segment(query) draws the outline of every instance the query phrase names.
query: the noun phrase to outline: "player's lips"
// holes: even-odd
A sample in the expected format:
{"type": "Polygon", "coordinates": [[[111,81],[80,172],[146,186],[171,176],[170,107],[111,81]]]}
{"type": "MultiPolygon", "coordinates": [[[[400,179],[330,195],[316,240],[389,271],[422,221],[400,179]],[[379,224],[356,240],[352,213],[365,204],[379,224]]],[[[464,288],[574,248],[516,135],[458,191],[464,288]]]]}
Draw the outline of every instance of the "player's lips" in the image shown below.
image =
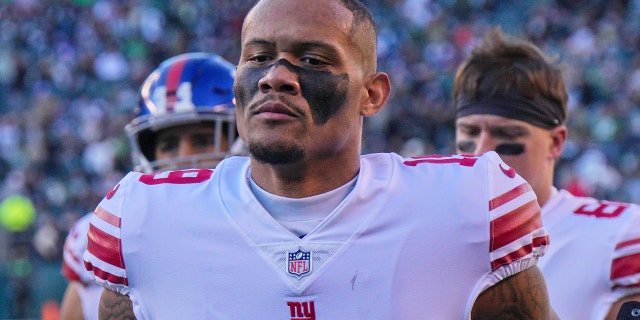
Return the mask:
{"type": "Polygon", "coordinates": [[[254,115],[262,118],[266,118],[271,120],[286,119],[293,117],[296,117],[296,113],[283,103],[277,102],[267,102],[262,105],[254,110],[254,115]]]}

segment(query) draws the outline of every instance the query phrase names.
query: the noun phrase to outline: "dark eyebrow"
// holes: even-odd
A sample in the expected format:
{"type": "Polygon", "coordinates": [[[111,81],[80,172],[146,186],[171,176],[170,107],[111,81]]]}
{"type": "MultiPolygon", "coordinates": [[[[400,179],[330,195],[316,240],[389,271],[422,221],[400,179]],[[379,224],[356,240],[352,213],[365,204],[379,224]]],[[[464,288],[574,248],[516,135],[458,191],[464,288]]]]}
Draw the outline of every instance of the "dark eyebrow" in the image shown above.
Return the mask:
{"type": "MultiPolygon", "coordinates": [[[[514,138],[529,136],[530,132],[527,128],[517,125],[505,124],[507,125],[492,125],[487,128],[488,132],[493,136],[508,136],[514,138]]],[[[470,131],[473,130],[480,130],[483,126],[478,124],[472,123],[458,122],[456,125],[457,129],[470,131]]]]}
{"type": "Polygon", "coordinates": [[[460,122],[456,124],[456,127],[465,129],[474,128],[479,128],[480,126],[476,124],[472,124],[460,122]]]}
{"type": "MultiPolygon", "coordinates": [[[[337,53],[338,51],[334,46],[325,42],[315,41],[308,41],[304,42],[298,42],[293,45],[294,50],[299,51],[314,49],[319,49],[327,51],[331,53],[337,53]]],[[[275,47],[276,43],[275,42],[262,39],[252,39],[245,42],[242,46],[258,46],[275,47]]]]}
{"type": "Polygon", "coordinates": [[[526,137],[530,135],[530,131],[526,128],[519,126],[512,126],[508,125],[504,126],[493,127],[489,128],[489,131],[492,136],[514,138],[526,137]]]}
{"type": "Polygon", "coordinates": [[[179,136],[176,134],[167,134],[169,135],[158,136],[156,143],[157,142],[165,142],[169,141],[171,142],[175,141],[180,140],[179,136]]]}
{"type": "Polygon", "coordinates": [[[331,45],[323,42],[314,41],[311,41],[307,42],[302,42],[296,45],[296,47],[299,47],[303,49],[312,49],[316,48],[323,49],[328,49],[333,51],[337,51],[334,46],[331,45]]]}
{"type": "Polygon", "coordinates": [[[505,126],[500,126],[490,127],[491,132],[492,131],[500,131],[512,133],[512,134],[525,135],[529,133],[528,129],[524,127],[516,125],[503,125],[505,126]]]}
{"type": "Polygon", "coordinates": [[[275,46],[275,43],[270,41],[259,39],[252,39],[247,41],[242,45],[245,46],[275,46]]]}

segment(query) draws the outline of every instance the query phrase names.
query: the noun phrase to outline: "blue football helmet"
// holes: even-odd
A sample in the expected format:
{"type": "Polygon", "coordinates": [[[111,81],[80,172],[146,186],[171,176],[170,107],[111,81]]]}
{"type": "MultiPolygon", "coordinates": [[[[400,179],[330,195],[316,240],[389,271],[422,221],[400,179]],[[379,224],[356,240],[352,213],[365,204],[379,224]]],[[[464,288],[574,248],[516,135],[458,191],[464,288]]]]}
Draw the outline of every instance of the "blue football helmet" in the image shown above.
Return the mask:
{"type": "Polygon", "coordinates": [[[235,110],[233,88],[235,69],[234,65],[215,54],[197,52],[178,55],[162,62],[145,80],[139,90],[140,103],[134,112],[134,118],[125,128],[130,144],[134,170],[148,173],[168,169],[178,169],[190,167],[198,167],[198,163],[216,163],[229,155],[229,151],[222,149],[224,137],[228,140],[225,145],[232,147],[238,136],[235,125],[235,110]],[[203,154],[160,161],[156,160],[154,154],[156,137],[159,130],[172,127],[207,122],[212,123],[215,129],[215,144],[213,153],[203,154]]]}

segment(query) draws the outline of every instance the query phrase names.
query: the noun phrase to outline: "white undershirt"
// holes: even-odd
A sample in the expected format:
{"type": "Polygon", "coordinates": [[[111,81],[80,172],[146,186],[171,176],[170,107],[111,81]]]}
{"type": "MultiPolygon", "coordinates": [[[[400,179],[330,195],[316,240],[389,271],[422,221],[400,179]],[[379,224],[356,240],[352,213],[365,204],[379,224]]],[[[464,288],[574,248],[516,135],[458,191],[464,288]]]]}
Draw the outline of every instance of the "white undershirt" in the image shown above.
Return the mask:
{"type": "Polygon", "coordinates": [[[355,184],[357,176],[342,186],[325,193],[305,198],[288,198],[272,194],[259,187],[249,175],[249,184],[252,191],[257,199],[272,217],[284,227],[299,237],[302,237],[310,232],[327,216],[331,213],[350,192],[355,184]]]}

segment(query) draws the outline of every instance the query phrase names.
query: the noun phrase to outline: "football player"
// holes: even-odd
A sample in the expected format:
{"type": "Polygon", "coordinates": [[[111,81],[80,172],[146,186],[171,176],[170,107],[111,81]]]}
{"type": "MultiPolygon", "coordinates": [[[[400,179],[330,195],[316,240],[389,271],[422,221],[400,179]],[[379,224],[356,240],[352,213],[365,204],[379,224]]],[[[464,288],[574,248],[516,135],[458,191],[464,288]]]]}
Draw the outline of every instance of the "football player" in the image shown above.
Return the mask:
{"type": "MultiPolygon", "coordinates": [[[[140,102],[134,113],[134,117],[125,129],[130,142],[132,159],[136,171],[148,173],[163,170],[187,168],[212,168],[225,157],[243,152],[241,143],[237,138],[233,98],[233,79],[236,67],[216,54],[195,52],[178,55],[163,62],[144,81],[139,91],[140,102]]],[[[98,319],[98,304],[102,287],[93,281],[83,265],[82,256],[87,246],[87,233],[90,223],[91,213],[77,221],[70,231],[65,241],[63,256],[63,273],[69,282],[61,307],[61,319],[98,319]]]]}
{"type": "Polygon", "coordinates": [[[566,125],[568,96],[559,67],[531,42],[504,34],[497,28],[487,33],[483,42],[476,46],[457,71],[454,87],[454,98],[456,110],[456,144],[458,152],[476,155],[495,150],[506,163],[531,184],[542,209],[543,223],[549,233],[551,244],[545,255],[538,263],[545,277],[552,305],[561,319],[615,319],[622,303],[629,300],[640,300],[640,213],[636,205],[575,196],[564,190],[559,190],[553,186],[555,162],[560,156],[568,134],[566,125]]]}
{"type": "Polygon", "coordinates": [[[361,154],[362,122],[382,109],[392,90],[388,75],[377,71],[375,24],[367,8],[357,0],[263,0],[256,3],[244,20],[241,36],[241,52],[234,85],[238,131],[250,150],[250,157],[229,157],[212,169],[186,170],[155,174],[129,173],[97,207],[91,221],[89,249],[84,253],[85,265],[105,287],[99,307],[104,318],[171,319],[545,319],[553,317],[544,281],[535,263],[546,249],[547,238],[534,192],[523,179],[510,171],[494,152],[483,156],[428,157],[405,159],[394,153],[361,154]]]}

